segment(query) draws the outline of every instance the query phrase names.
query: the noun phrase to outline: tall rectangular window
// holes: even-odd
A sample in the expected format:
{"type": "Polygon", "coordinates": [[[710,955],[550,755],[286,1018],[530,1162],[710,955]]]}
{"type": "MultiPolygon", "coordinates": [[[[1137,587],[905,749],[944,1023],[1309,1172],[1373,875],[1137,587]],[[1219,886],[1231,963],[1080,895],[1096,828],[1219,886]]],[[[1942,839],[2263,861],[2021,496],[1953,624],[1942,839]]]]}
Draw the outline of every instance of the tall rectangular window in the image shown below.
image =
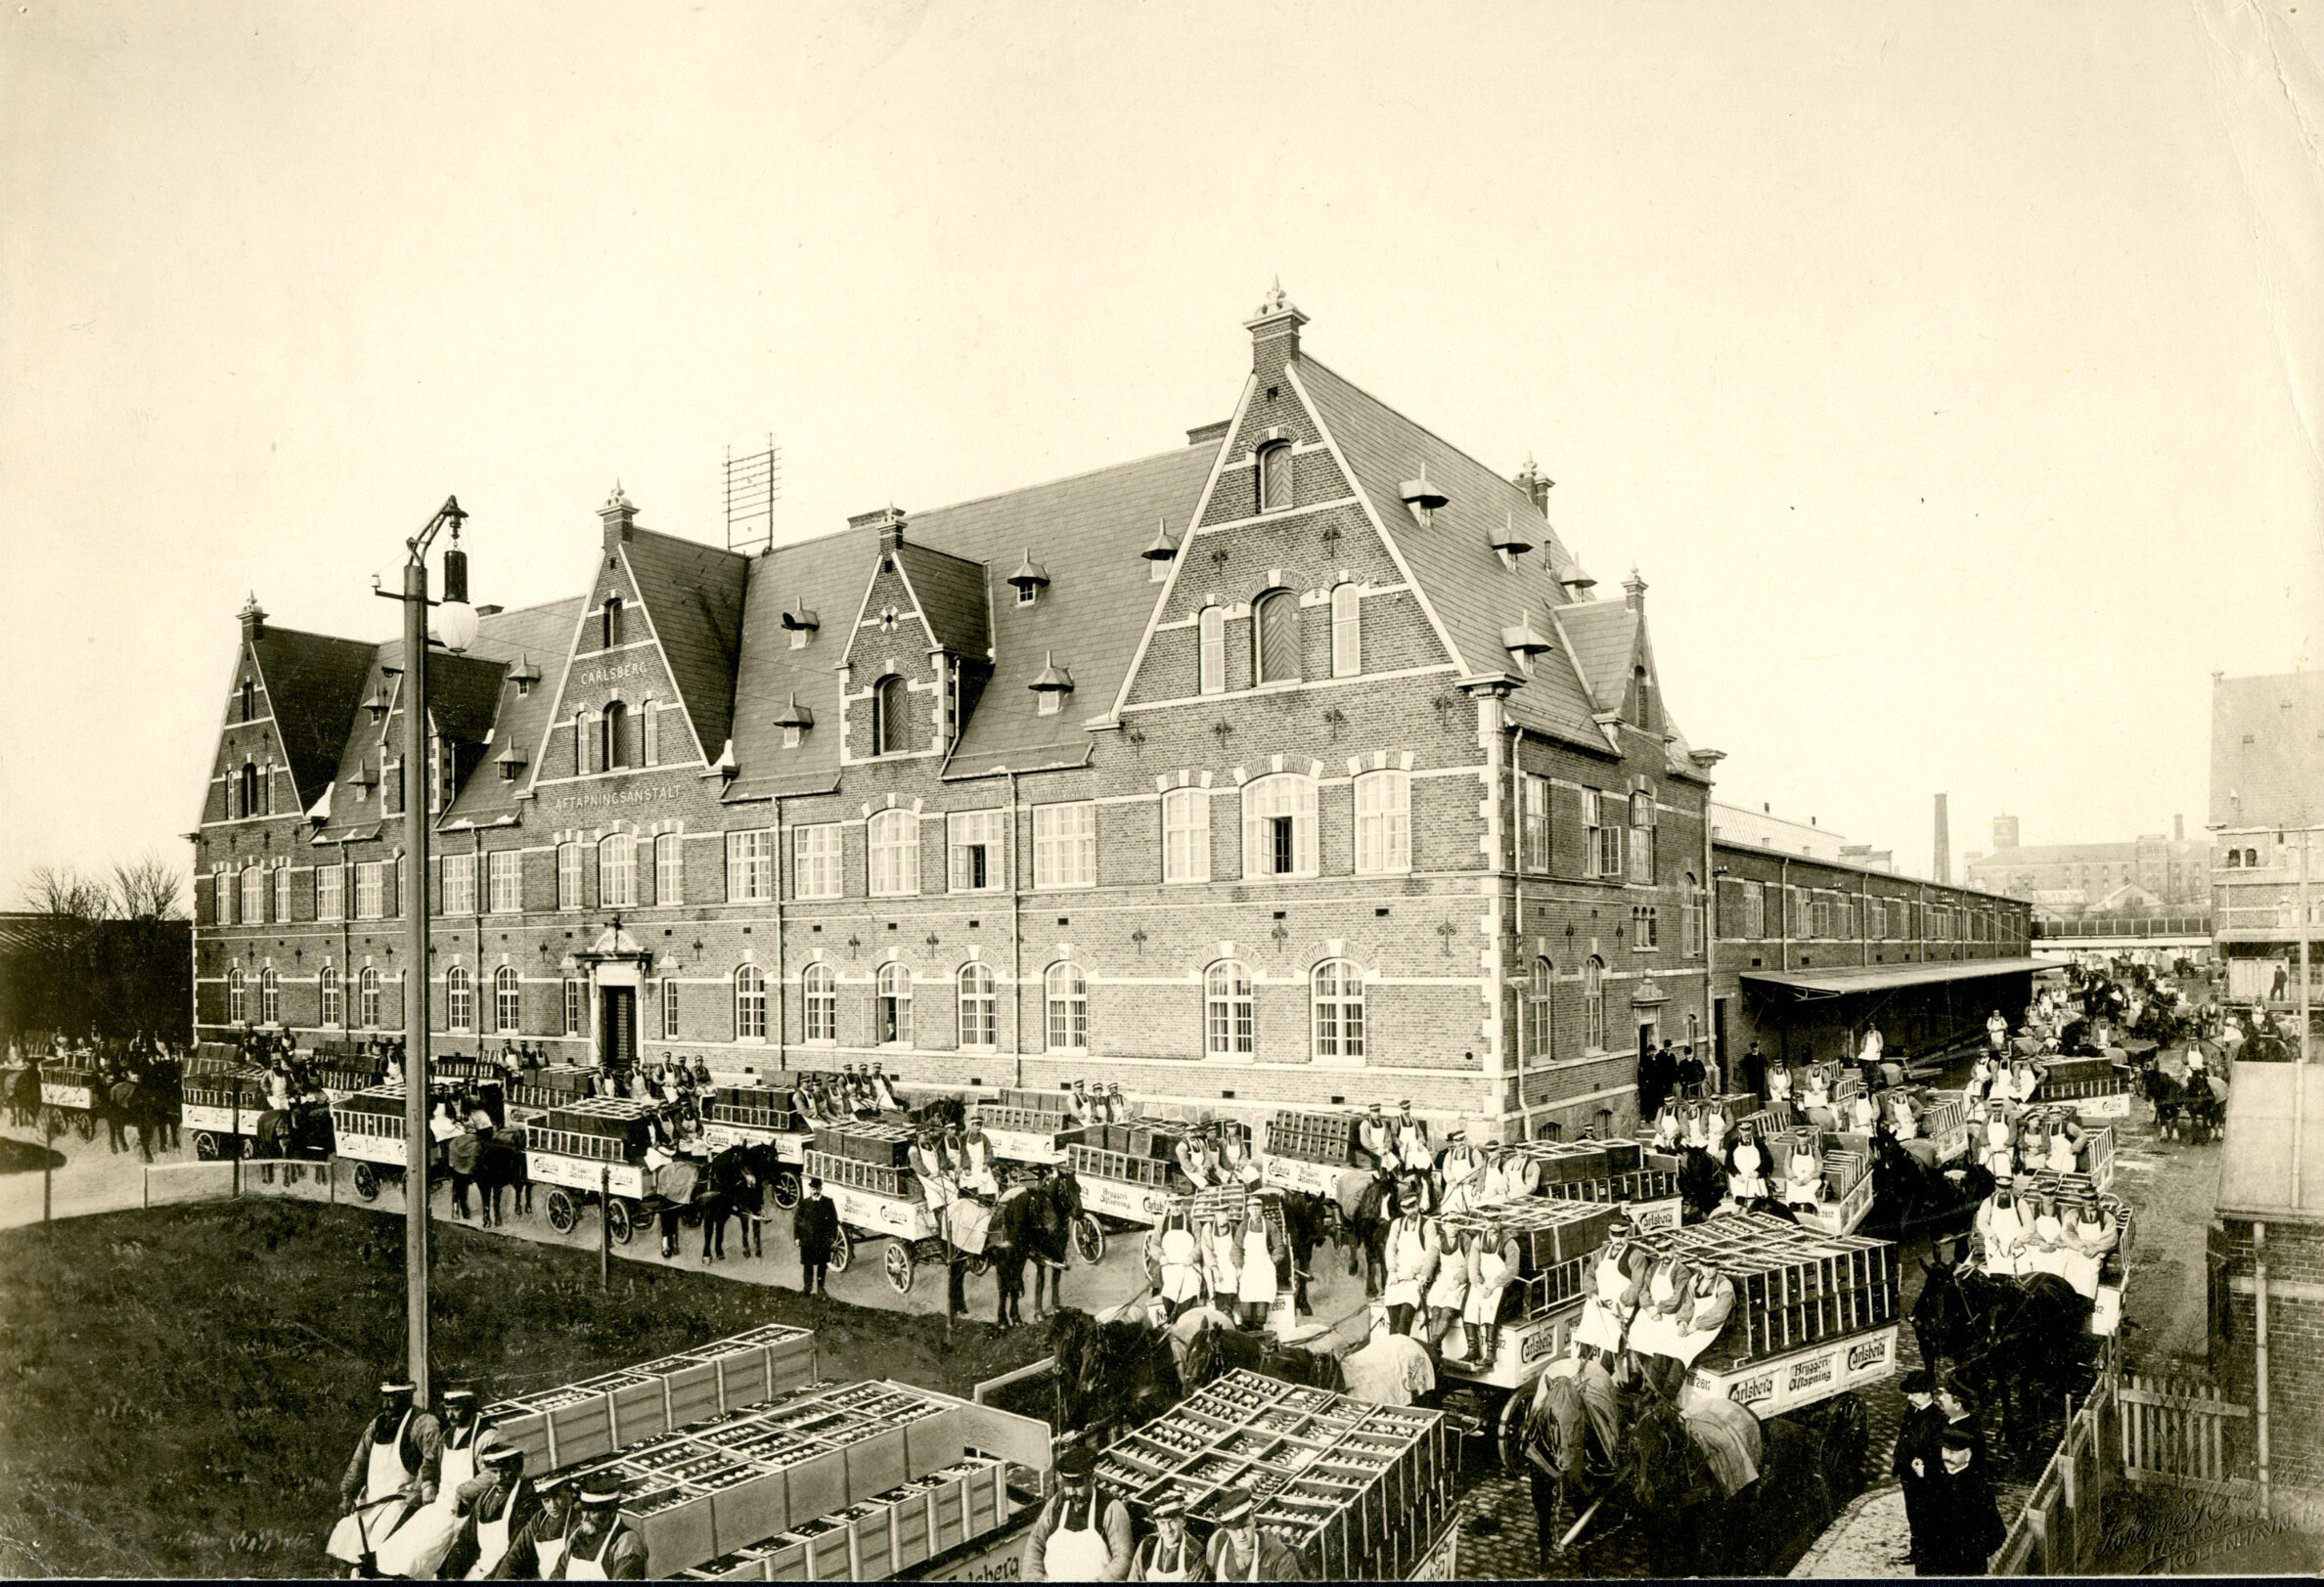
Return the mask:
{"type": "Polygon", "coordinates": [[[1243,864],[1245,877],[1283,875],[1310,876],[1317,874],[1317,808],[1315,783],[1306,777],[1283,771],[1252,780],[1242,790],[1244,830],[1243,864]]]}
{"type": "Polygon", "coordinates": [[[1764,883],[1754,881],[1743,884],[1743,937],[1753,940],[1764,939],[1766,935],[1765,887],[1764,883]]]}
{"type": "Polygon", "coordinates": [[[774,897],[774,852],[773,833],[769,828],[727,833],[726,842],[726,897],[729,902],[762,902],[774,897]]]}
{"type": "Polygon", "coordinates": [[[1357,676],[1362,671],[1361,644],[1361,603],[1357,586],[1350,582],[1335,586],[1331,594],[1331,671],[1334,678],[1357,676]]]}
{"type": "Polygon", "coordinates": [[[1091,801],[1038,806],[1033,811],[1034,840],[1034,888],[1043,890],[1093,887],[1095,883],[1095,806],[1091,801]]]}
{"type": "Polygon", "coordinates": [[[521,870],[523,853],[519,850],[504,850],[491,852],[487,859],[487,907],[489,912],[498,913],[519,912],[522,906],[521,870]]]}
{"type": "Polygon", "coordinates": [[[559,846],[557,853],[557,904],[559,909],[578,909],[582,907],[582,852],[579,842],[568,842],[559,846]]]}
{"type": "Polygon", "coordinates": [[[1700,956],[1703,950],[1705,906],[1698,896],[1683,906],[1683,954],[1688,957],[1700,956]]]}
{"type": "Polygon", "coordinates": [[[919,892],[919,825],[916,814],[908,810],[893,809],[876,813],[866,822],[869,857],[868,887],[872,896],[909,896],[919,892]]]}
{"type": "Polygon", "coordinates": [[[1409,787],[1408,774],[1400,770],[1380,770],[1357,777],[1355,784],[1356,821],[1356,871],[1366,874],[1405,872],[1410,869],[1409,787]]]}
{"type": "Polygon", "coordinates": [[[1635,904],[1632,908],[1632,947],[1634,950],[1649,951],[1659,948],[1659,936],[1656,906],[1635,904]]]}
{"type": "Polygon", "coordinates": [[[660,905],[672,905],[684,903],[683,853],[683,835],[670,832],[656,835],[653,846],[654,867],[654,903],[660,905]]]}
{"type": "Polygon", "coordinates": [[[660,721],[661,711],[656,701],[648,700],[643,709],[643,743],[644,751],[643,764],[648,767],[658,766],[660,759],[660,721]]]}
{"type": "Polygon", "coordinates": [[[344,918],[344,897],[345,875],[343,866],[335,860],[318,866],[316,870],[316,919],[324,921],[335,921],[344,918]]]}
{"type": "Polygon", "coordinates": [[[1549,813],[1550,782],[1547,777],[1521,772],[1521,864],[1528,870],[1544,873],[1549,867],[1550,817],[1549,813]]]}
{"type": "Polygon", "coordinates": [[[585,1034],[585,983],[576,979],[566,979],[562,985],[563,1033],[566,1036],[578,1036],[585,1034]]]}
{"type": "Polygon", "coordinates": [[[1655,795],[1650,791],[1639,791],[1630,797],[1630,881],[1649,884],[1655,881],[1655,795]]]}
{"type": "Polygon", "coordinates": [[[1223,692],[1226,687],[1226,658],[1225,608],[1211,604],[1203,608],[1198,617],[1198,646],[1199,692],[1207,694],[1223,692]]]}
{"type": "Polygon", "coordinates": [[[794,828],[795,891],[799,899],[835,899],[842,896],[842,827],[837,823],[824,823],[794,828]]]}
{"type": "Polygon", "coordinates": [[[1591,875],[1603,878],[1620,879],[1623,874],[1623,827],[1619,822],[1620,802],[1614,796],[1591,790],[1585,790],[1586,816],[1589,827],[1592,859],[1591,875]]]}
{"type": "Polygon", "coordinates": [[[1210,796],[1206,788],[1188,787],[1166,791],[1161,802],[1164,843],[1164,879],[1166,883],[1206,882],[1211,876],[1210,796]]]}
{"type": "Polygon", "coordinates": [[[948,817],[950,888],[957,893],[1004,889],[1006,879],[1005,839],[1006,812],[999,809],[954,813],[948,817]]]}
{"type": "Polygon", "coordinates": [[[272,874],[273,886],[273,918],[280,923],[291,920],[291,875],[290,866],[286,864],[275,868],[272,874]]]}
{"type": "Polygon", "coordinates": [[[370,919],[382,918],[384,911],[384,863],[380,861],[358,863],[356,870],[356,889],[357,914],[359,918],[370,919]]]}
{"type": "Polygon", "coordinates": [[[448,916],[467,915],[475,913],[475,858],[473,854],[445,855],[443,861],[442,913],[448,916]]]}
{"type": "Polygon", "coordinates": [[[607,907],[630,907],[636,904],[636,852],[634,839],[628,833],[612,833],[599,843],[599,878],[601,905],[607,907]]]}
{"type": "Polygon", "coordinates": [[[674,1040],[680,1037],[680,982],[666,978],[660,984],[660,1027],[663,1039],[674,1040]]]}

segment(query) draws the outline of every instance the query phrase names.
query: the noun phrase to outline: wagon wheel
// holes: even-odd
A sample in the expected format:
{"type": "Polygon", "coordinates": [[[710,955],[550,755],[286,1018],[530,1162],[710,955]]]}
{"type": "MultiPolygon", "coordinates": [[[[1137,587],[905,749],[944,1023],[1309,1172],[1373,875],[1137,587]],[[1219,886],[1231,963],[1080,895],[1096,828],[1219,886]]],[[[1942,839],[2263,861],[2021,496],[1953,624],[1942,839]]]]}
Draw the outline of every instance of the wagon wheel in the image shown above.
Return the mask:
{"type": "Polygon", "coordinates": [[[546,1215],[553,1229],[561,1234],[570,1232],[578,1221],[578,1209],[572,1196],[566,1189],[559,1188],[551,1192],[547,1202],[546,1215]]]}
{"type": "Polygon", "coordinates": [[[1530,1394],[1519,1392],[1506,1396],[1495,1421],[1496,1444],[1505,1475],[1512,1478],[1525,1477],[1533,1469],[1524,1452],[1522,1441],[1523,1427],[1531,1400],[1530,1394]]]}
{"type": "Polygon", "coordinates": [[[195,1157],[199,1161],[215,1161],[219,1155],[219,1147],[216,1138],[209,1131],[198,1131],[194,1138],[195,1157]]]}
{"type": "Polygon", "coordinates": [[[366,1162],[357,1161],[353,1169],[353,1182],[356,1193],[362,1201],[371,1202],[378,1198],[380,1188],[380,1176],[374,1166],[366,1162]]]}
{"type": "Polygon", "coordinates": [[[801,1198],[801,1185],[798,1172],[794,1169],[784,1168],[777,1172],[770,1181],[770,1190],[777,1208],[787,1211],[796,1207],[801,1198]]]}
{"type": "Polygon", "coordinates": [[[615,1198],[608,1201],[606,1209],[607,1228],[613,1243],[626,1246],[631,1241],[635,1227],[632,1204],[625,1199],[615,1198]]]}
{"type": "Polygon", "coordinates": [[[910,1294],[914,1280],[915,1259],[911,1248],[904,1241],[891,1239],[886,1245],[883,1256],[884,1274],[891,1288],[900,1295],[910,1294]]]}
{"type": "Polygon", "coordinates": [[[1821,1410],[1819,1454],[1828,1492],[1835,1510],[1845,1506],[1862,1488],[1865,1478],[1864,1467],[1869,1433],[1869,1418],[1863,1399],[1853,1392],[1835,1397],[1821,1410]]]}
{"type": "Polygon", "coordinates": [[[74,1131],[83,1142],[93,1139],[96,1130],[97,1121],[94,1113],[85,1111],[78,1114],[74,1122],[74,1131]]]}
{"type": "Polygon", "coordinates": [[[830,1272],[844,1273],[851,1265],[853,1255],[853,1241],[845,1226],[841,1225],[837,1228],[827,1267],[830,1272]]]}
{"type": "Polygon", "coordinates": [[[1084,1261],[1093,1265],[1102,1260],[1106,1248],[1106,1236],[1102,1225],[1095,1213],[1085,1212],[1075,1225],[1075,1244],[1084,1261]]]}

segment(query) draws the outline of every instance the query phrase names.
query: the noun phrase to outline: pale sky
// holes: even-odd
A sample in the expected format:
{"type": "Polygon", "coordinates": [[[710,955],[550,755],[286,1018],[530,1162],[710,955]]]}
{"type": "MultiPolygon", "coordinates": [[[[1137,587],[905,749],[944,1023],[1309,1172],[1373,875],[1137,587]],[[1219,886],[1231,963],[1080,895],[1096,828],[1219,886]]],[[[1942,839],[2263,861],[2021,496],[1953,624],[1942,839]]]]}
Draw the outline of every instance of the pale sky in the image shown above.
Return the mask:
{"type": "Polygon", "coordinates": [[[1162,451],[1229,410],[1248,363],[1246,319],[1274,275],[1307,314],[1310,352],[1505,473],[1534,454],[1556,482],[1550,518],[1607,593],[1639,566],[1668,702],[1694,743],[1727,750],[1717,796],[1824,824],[1926,867],[1932,793],[1949,792],[1956,861],[2008,811],[2034,840],[2122,840],[2206,810],[2209,677],[2307,666],[2324,613],[2324,314],[2322,1],[2278,3],[1563,5],[971,4],[73,4],[32,0],[0,16],[0,536],[19,612],[0,632],[0,907],[30,864],[188,856],[248,592],[284,626],[380,639],[397,617],[369,588],[448,493],[468,508],[474,598],[514,606],[571,595],[589,576],[600,503],[618,476],[649,527],[720,542],[720,461],[776,431],[785,454],[779,534],[805,538],[889,501],[917,510],[1162,451]]]}

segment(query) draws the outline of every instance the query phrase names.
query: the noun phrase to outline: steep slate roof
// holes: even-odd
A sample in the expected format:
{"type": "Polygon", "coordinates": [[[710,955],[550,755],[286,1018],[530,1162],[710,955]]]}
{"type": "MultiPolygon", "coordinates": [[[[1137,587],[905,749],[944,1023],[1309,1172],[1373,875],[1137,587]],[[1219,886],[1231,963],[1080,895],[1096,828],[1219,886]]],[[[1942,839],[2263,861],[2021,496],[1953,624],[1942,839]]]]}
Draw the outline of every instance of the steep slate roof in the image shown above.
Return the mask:
{"type": "Polygon", "coordinates": [[[959,657],[980,661],[991,660],[992,640],[986,572],[980,564],[907,540],[897,549],[902,569],[918,602],[923,621],[935,643],[959,657]]]}
{"type": "Polygon", "coordinates": [[[359,641],[268,627],[254,640],[253,647],[278,737],[284,748],[301,808],[313,804],[334,775],[374,659],[376,646],[359,641]]]}
{"type": "MultiPolygon", "coordinates": [[[[963,564],[976,565],[995,670],[950,761],[957,775],[1081,762],[1090,751],[1086,721],[1104,712],[1120,686],[1158,590],[1140,553],[1160,518],[1182,536],[1221,443],[1217,438],[1145,459],[909,517],[903,544],[940,551],[953,566],[939,590],[922,583],[922,564],[906,565],[940,639],[970,602],[963,564]],[[1051,653],[1077,684],[1059,715],[1041,717],[1028,684],[1051,653]],[[1020,606],[1004,581],[1030,546],[1052,579],[1031,607],[1020,606]]],[[[846,638],[831,631],[854,613],[877,546],[877,529],[867,526],[771,550],[752,566],[734,738],[739,771],[729,797],[746,798],[830,787],[839,768],[837,665],[846,638]],[[794,692],[817,720],[799,748],[785,751],[772,723],[794,692]],[[782,609],[801,604],[822,614],[825,627],[803,650],[791,650],[779,621],[782,609]]]]}
{"type": "Polygon", "coordinates": [[[472,646],[469,653],[456,655],[430,649],[428,660],[427,695],[429,716],[436,732],[458,743],[482,743],[492,734],[506,663],[484,657],[472,646]]]}
{"type": "Polygon", "coordinates": [[[1571,603],[1551,613],[1564,633],[1585,686],[1597,711],[1619,711],[1625,703],[1639,638],[1639,616],[1625,604],[1592,601],[1571,603]]]}
{"type": "Polygon", "coordinates": [[[490,651],[500,661],[497,713],[494,719],[490,753],[469,777],[448,815],[448,819],[482,824],[514,813],[515,795],[526,781],[504,782],[497,768],[498,755],[513,741],[528,757],[535,752],[548,712],[555,706],[557,675],[563,665],[586,596],[576,596],[484,619],[472,653],[490,651]],[[507,676],[523,659],[544,675],[520,698],[518,685],[507,676]]]}
{"type": "Polygon", "coordinates": [[[639,596],[643,600],[706,760],[715,760],[730,733],[735,707],[735,686],[748,558],[740,553],[633,526],[623,547],[639,596]]]}
{"type": "MultiPolygon", "coordinates": [[[[1642,619],[1620,604],[1571,598],[1556,576],[1575,561],[1525,490],[1303,353],[1287,367],[1343,455],[1361,490],[1408,563],[1471,674],[1517,671],[1500,638],[1530,604],[1561,623],[1578,616],[1591,642],[1588,656],[1544,651],[1508,702],[1510,721],[1593,750],[1607,748],[1606,736],[1591,720],[1597,711],[1619,709],[1628,688],[1629,645],[1636,640],[1642,619]],[[1428,481],[1450,499],[1423,531],[1403,502],[1403,482],[1418,476],[1425,463],[1428,481]],[[1511,518],[1541,536],[1541,545],[1509,569],[1492,548],[1492,536],[1511,518]],[[1574,671],[1576,658],[1586,670],[1620,641],[1625,651],[1611,685],[1591,677],[1592,687],[1612,690],[1610,703],[1598,704],[1574,671]]],[[[1665,729],[1675,735],[1665,758],[1672,772],[1701,776],[1688,759],[1685,741],[1665,713],[1665,729]]]]}

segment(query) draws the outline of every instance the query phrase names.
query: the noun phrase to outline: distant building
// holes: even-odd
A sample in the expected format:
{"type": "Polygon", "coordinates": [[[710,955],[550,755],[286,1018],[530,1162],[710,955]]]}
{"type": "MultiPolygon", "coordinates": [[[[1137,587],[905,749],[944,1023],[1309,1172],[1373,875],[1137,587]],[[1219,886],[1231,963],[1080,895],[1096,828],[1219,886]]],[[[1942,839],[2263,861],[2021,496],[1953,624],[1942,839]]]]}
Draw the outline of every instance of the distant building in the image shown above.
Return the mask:
{"type": "Polygon", "coordinates": [[[2155,907],[2179,910],[2199,908],[2210,900],[2210,840],[2186,837],[2183,816],[2173,816],[2173,835],[2145,834],[2128,843],[2024,845],[2016,816],[1998,816],[1992,821],[1992,853],[1970,853],[1964,858],[1964,882],[1969,886],[2037,903],[2062,913],[2104,906],[2121,913],[2129,909],[2105,903],[2128,888],[2153,898],[2155,907]]]}
{"type": "MultiPolygon", "coordinates": [[[[2324,776],[2324,681],[2309,673],[2234,679],[2214,675],[2210,824],[2216,837],[2212,883],[2213,943],[2227,966],[2231,997],[2261,998],[2277,995],[2276,970],[2297,974],[2301,851],[2318,817],[2318,783],[2324,776]]],[[[2313,928],[2324,912],[2324,861],[2311,858],[2311,875],[2318,888],[2308,906],[2311,998],[2324,999],[2324,937],[2313,928]]],[[[2297,986],[2286,985],[2280,1000],[2297,1000],[2297,986]]]]}

